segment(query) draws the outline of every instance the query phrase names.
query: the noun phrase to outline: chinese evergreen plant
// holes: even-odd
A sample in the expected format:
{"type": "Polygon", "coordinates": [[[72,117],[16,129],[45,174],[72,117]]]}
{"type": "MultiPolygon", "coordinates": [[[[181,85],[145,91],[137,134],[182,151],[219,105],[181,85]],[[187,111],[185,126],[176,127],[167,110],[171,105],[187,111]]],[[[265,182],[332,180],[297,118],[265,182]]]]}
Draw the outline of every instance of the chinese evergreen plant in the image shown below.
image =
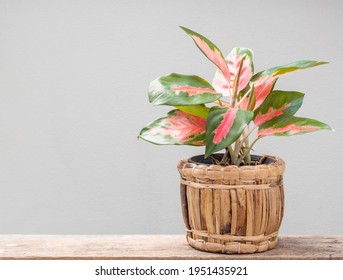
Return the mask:
{"type": "Polygon", "coordinates": [[[142,129],[138,137],[155,144],[163,145],[167,144],[182,145],[205,146],[205,158],[216,152],[225,149],[225,153],[219,164],[226,165],[231,164],[236,166],[251,164],[250,152],[256,141],[266,136],[287,136],[301,134],[323,129],[331,129],[329,125],[313,119],[296,117],[294,115],[302,104],[304,96],[302,92],[274,90],[275,84],[279,77],[288,73],[320,65],[327,62],[303,60],[265,70],[254,74],[253,53],[251,49],[240,47],[234,48],[225,59],[218,47],[205,37],[185,27],[181,27],[194,41],[197,46],[209,60],[213,62],[217,68],[212,84],[198,76],[173,73],[167,76],[160,77],[151,82],[148,93],[150,102],[154,105],[167,105],[176,107],[165,116],[152,122],[142,129]],[[248,138],[257,129],[256,137],[251,143],[248,138]]]}

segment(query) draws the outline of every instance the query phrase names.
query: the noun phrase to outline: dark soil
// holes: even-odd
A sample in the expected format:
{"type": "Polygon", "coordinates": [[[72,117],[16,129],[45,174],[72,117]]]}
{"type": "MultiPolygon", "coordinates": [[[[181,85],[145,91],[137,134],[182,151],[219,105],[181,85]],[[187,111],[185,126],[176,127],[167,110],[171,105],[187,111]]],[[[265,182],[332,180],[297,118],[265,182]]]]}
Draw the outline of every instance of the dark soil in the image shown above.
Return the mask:
{"type": "MultiPolygon", "coordinates": [[[[204,155],[200,155],[194,156],[189,159],[189,162],[194,163],[208,165],[221,165],[226,166],[229,164],[220,164],[220,162],[224,154],[220,153],[221,154],[213,154],[207,158],[205,160],[204,155]]],[[[273,158],[265,156],[255,155],[251,155],[251,161],[249,165],[253,165],[268,164],[275,162],[273,158]]],[[[246,164],[242,164],[242,166],[244,165],[248,165],[246,164]]]]}

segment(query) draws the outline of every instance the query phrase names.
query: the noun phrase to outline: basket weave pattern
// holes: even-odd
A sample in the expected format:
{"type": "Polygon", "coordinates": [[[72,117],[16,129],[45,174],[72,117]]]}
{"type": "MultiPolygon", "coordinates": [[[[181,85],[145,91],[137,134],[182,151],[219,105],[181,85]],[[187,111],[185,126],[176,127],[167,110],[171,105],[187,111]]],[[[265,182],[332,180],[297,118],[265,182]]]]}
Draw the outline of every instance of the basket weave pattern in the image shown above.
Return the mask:
{"type": "Polygon", "coordinates": [[[181,177],[180,186],[183,217],[187,232],[187,240],[190,246],[203,251],[222,253],[247,253],[262,252],[274,248],[277,242],[277,235],[282,220],[284,209],[283,174],[286,167],[282,159],[270,156],[273,162],[269,164],[264,164],[253,166],[228,166],[208,165],[191,163],[186,159],[180,161],[177,166],[181,177]]]}

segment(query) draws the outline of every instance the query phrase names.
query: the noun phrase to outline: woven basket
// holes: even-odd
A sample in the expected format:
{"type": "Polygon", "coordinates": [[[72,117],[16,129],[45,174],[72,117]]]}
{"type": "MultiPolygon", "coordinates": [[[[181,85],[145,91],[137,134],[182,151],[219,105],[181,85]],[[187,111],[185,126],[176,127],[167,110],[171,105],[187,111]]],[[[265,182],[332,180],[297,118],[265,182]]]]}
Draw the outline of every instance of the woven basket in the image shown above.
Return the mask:
{"type": "Polygon", "coordinates": [[[182,211],[187,233],[187,240],[189,245],[199,250],[220,253],[249,253],[262,252],[274,248],[277,242],[278,231],[283,217],[284,207],[283,176],[285,165],[283,160],[275,157],[266,156],[268,164],[263,164],[252,166],[225,166],[200,164],[191,162],[187,159],[178,162],[178,168],[181,178],[181,195],[182,211]]]}

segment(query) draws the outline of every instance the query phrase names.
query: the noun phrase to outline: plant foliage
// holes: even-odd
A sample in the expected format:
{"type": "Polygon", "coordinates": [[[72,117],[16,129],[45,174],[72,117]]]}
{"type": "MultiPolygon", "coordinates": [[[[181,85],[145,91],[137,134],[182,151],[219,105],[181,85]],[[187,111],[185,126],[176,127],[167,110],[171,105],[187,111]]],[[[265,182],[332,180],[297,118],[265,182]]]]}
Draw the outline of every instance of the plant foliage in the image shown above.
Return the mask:
{"type": "Polygon", "coordinates": [[[302,92],[274,90],[275,85],[279,77],[288,73],[321,65],[327,62],[303,60],[271,68],[254,74],[253,53],[251,49],[241,47],[233,49],[225,59],[219,48],[208,39],[201,35],[185,27],[181,27],[193,40],[196,45],[217,68],[212,84],[200,77],[173,73],[167,76],[160,77],[151,82],[148,92],[150,102],[154,105],[167,105],[175,107],[166,116],[152,122],[142,129],[138,137],[155,144],[162,145],[168,144],[181,145],[205,146],[205,158],[223,149],[227,150],[221,162],[224,165],[230,164],[235,165],[250,164],[250,152],[256,141],[266,136],[288,136],[306,133],[324,129],[332,130],[330,126],[322,122],[307,118],[300,118],[294,116],[302,104],[304,96],[302,92]],[[257,129],[256,138],[250,144],[249,137],[255,129],[257,129]]]}

